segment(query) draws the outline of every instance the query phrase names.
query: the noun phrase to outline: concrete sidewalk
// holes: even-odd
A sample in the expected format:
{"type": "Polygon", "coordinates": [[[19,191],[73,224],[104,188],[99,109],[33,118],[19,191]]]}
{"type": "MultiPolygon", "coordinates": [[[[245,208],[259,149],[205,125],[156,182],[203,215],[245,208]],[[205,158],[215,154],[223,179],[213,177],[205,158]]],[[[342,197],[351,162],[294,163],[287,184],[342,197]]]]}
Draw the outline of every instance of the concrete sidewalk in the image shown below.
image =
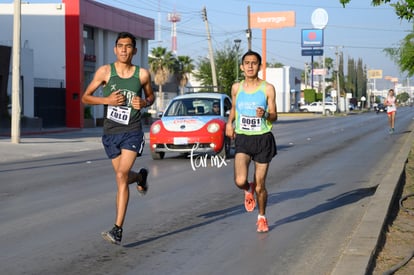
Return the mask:
{"type": "Polygon", "coordinates": [[[21,132],[20,143],[16,144],[11,142],[10,132],[4,132],[0,134],[0,163],[9,162],[33,158],[53,155],[70,152],[76,152],[99,149],[103,149],[101,142],[102,128],[87,128],[81,129],[65,128],[41,130],[23,129],[21,132]]]}
{"type": "Polygon", "coordinates": [[[408,156],[413,145],[414,132],[410,130],[410,134],[406,138],[399,152],[397,152],[394,159],[384,177],[379,183],[378,187],[368,206],[364,215],[360,223],[354,232],[333,271],[330,275],[369,274],[366,272],[370,271],[371,266],[375,259],[375,254],[382,237],[382,230],[386,224],[389,212],[391,211],[394,201],[399,200],[398,193],[398,189],[408,156]]]}

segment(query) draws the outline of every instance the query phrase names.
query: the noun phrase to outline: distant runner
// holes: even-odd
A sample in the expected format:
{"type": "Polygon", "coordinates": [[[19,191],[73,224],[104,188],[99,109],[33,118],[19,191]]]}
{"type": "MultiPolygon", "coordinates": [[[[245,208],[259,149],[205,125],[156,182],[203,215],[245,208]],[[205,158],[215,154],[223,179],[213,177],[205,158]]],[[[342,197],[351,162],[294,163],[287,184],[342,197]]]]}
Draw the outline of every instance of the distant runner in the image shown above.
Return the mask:
{"type": "Polygon", "coordinates": [[[397,103],[396,98],[394,94],[394,90],[393,89],[389,89],[387,97],[384,103],[385,106],[387,106],[387,112],[389,127],[389,132],[390,134],[394,133],[395,129],[395,119],[397,107],[397,103]]]}

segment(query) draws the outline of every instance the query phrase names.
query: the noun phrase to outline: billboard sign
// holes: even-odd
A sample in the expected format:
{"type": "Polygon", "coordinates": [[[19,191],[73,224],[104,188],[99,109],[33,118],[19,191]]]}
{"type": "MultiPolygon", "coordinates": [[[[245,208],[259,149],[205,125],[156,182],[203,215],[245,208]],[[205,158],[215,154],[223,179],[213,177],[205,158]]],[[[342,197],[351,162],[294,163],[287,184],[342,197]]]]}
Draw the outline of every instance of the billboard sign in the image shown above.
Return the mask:
{"type": "Polygon", "coordinates": [[[312,75],[320,75],[324,76],[327,75],[327,69],[325,68],[322,68],[318,69],[313,69],[312,73],[314,74],[312,75]]]}
{"type": "Polygon", "coordinates": [[[295,11],[285,11],[283,12],[268,12],[250,13],[250,22],[251,28],[268,29],[276,28],[291,27],[295,27],[295,11]]]}
{"type": "Polygon", "coordinates": [[[302,47],[323,47],[324,40],[323,37],[323,29],[302,29],[301,41],[302,47]]]}
{"type": "Polygon", "coordinates": [[[382,79],[382,70],[368,70],[368,79],[382,79]]]}

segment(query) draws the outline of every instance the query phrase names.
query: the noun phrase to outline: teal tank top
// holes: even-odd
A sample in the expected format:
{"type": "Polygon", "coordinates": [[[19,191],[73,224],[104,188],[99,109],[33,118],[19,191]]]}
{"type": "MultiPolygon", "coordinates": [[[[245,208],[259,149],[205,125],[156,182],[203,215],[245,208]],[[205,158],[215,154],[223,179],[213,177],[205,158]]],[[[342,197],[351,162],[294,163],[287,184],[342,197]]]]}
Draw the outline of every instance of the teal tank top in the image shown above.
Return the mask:
{"type": "Polygon", "coordinates": [[[262,118],[256,117],[256,109],[261,106],[266,112],[268,108],[267,103],[267,98],[265,90],[266,86],[266,82],[262,81],[258,88],[252,92],[246,92],[243,88],[244,81],[242,81],[239,86],[239,90],[236,96],[235,117],[235,131],[237,134],[252,135],[261,135],[270,132],[272,128],[272,123],[266,119],[262,118]]]}

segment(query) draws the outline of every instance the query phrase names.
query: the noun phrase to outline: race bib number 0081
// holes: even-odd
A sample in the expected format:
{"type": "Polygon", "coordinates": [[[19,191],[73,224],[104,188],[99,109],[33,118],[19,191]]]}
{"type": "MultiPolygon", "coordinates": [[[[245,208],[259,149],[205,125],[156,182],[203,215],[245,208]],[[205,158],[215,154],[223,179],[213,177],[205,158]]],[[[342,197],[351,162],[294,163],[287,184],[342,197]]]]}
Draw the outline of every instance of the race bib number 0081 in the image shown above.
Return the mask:
{"type": "Polygon", "coordinates": [[[131,109],[131,108],[123,106],[108,106],[107,114],[107,118],[111,120],[124,125],[128,125],[130,117],[131,109]]]}
{"type": "Polygon", "coordinates": [[[256,117],[246,116],[240,115],[240,125],[241,129],[248,131],[260,131],[261,129],[262,118],[256,117]]]}

